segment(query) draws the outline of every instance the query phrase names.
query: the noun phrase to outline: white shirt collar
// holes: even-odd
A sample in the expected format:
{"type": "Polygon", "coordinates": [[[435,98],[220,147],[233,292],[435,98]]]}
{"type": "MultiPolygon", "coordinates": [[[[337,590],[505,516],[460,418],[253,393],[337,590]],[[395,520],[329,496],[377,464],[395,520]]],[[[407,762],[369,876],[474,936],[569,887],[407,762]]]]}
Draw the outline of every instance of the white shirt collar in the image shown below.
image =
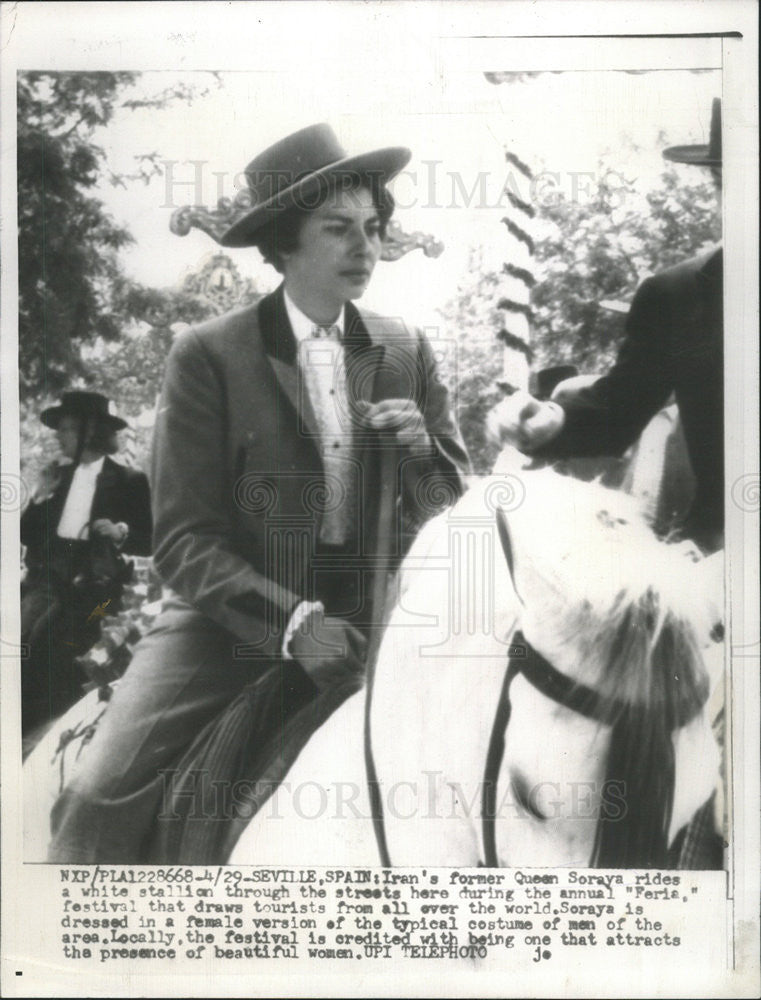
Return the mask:
{"type": "MultiPolygon", "coordinates": [[[[287,313],[295,338],[299,343],[311,336],[313,330],[316,325],[325,325],[323,324],[317,324],[303,313],[293,302],[285,289],[283,289],[285,305],[287,313]]],[[[337,325],[343,334],[344,328],[344,321],[345,307],[342,306],[340,313],[333,325],[337,325]]]]}
{"type": "Polygon", "coordinates": [[[96,478],[99,475],[103,467],[105,456],[101,456],[100,458],[89,463],[80,462],[75,471],[75,474],[79,474],[84,476],[96,478]]]}

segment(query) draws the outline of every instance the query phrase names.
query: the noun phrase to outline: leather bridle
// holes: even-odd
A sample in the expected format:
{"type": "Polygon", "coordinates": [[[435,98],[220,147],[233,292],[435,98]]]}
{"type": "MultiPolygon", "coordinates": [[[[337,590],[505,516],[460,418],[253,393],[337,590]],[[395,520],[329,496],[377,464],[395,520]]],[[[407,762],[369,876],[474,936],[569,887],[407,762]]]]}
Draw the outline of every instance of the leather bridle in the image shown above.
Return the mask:
{"type": "MultiPolygon", "coordinates": [[[[496,831],[497,781],[504,754],[506,732],[511,713],[510,686],[517,675],[522,674],[536,690],[557,703],[589,719],[614,727],[631,714],[631,707],[621,699],[601,697],[595,690],[570,678],[558,670],[530,645],[520,630],[515,630],[509,649],[509,660],[491,733],[485,769],[482,797],[482,831],[485,867],[499,867],[499,861],[496,849],[496,831]]],[[[668,724],[669,730],[680,728],[693,719],[699,710],[682,705],[668,724]]]]}

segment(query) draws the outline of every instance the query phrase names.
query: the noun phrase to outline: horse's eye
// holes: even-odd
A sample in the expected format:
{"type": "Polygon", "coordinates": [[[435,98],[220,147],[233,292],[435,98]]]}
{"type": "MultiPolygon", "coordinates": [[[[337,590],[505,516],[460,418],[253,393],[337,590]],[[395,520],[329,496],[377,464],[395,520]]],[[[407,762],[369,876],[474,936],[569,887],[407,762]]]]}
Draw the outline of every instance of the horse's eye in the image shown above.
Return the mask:
{"type": "Polygon", "coordinates": [[[709,638],[714,642],[718,643],[723,641],[725,634],[724,624],[721,622],[717,622],[711,630],[709,638]]]}
{"type": "Polygon", "coordinates": [[[517,805],[533,817],[539,820],[545,820],[546,818],[543,814],[539,812],[533,799],[530,788],[527,781],[523,775],[515,772],[511,774],[511,786],[517,805]]]}

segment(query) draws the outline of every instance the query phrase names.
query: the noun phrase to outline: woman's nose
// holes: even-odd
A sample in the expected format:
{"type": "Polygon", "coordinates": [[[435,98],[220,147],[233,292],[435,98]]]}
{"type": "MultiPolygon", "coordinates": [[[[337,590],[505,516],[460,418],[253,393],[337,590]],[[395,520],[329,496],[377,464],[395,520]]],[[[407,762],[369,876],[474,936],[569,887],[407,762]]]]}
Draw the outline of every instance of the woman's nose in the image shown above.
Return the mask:
{"type": "Polygon", "coordinates": [[[354,234],[353,247],[354,253],[361,253],[367,256],[372,256],[374,249],[374,237],[363,230],[358,228],[354,234]]]}

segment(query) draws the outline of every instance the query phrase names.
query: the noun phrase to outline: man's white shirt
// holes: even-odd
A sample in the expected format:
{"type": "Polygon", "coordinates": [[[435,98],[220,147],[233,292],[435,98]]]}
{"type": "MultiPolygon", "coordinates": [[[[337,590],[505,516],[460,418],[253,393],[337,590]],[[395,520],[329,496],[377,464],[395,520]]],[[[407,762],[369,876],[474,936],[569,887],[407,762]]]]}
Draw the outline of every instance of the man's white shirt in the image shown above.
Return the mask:
{"type": "Polygon", "coordinates": [[[75,470],[61,516],[57,528],[57,534],[60,538],[85,540],[89,538],[89,523],[97,478],[103,468],[104,456],[90,463],[80,463],[75,470]]]}

